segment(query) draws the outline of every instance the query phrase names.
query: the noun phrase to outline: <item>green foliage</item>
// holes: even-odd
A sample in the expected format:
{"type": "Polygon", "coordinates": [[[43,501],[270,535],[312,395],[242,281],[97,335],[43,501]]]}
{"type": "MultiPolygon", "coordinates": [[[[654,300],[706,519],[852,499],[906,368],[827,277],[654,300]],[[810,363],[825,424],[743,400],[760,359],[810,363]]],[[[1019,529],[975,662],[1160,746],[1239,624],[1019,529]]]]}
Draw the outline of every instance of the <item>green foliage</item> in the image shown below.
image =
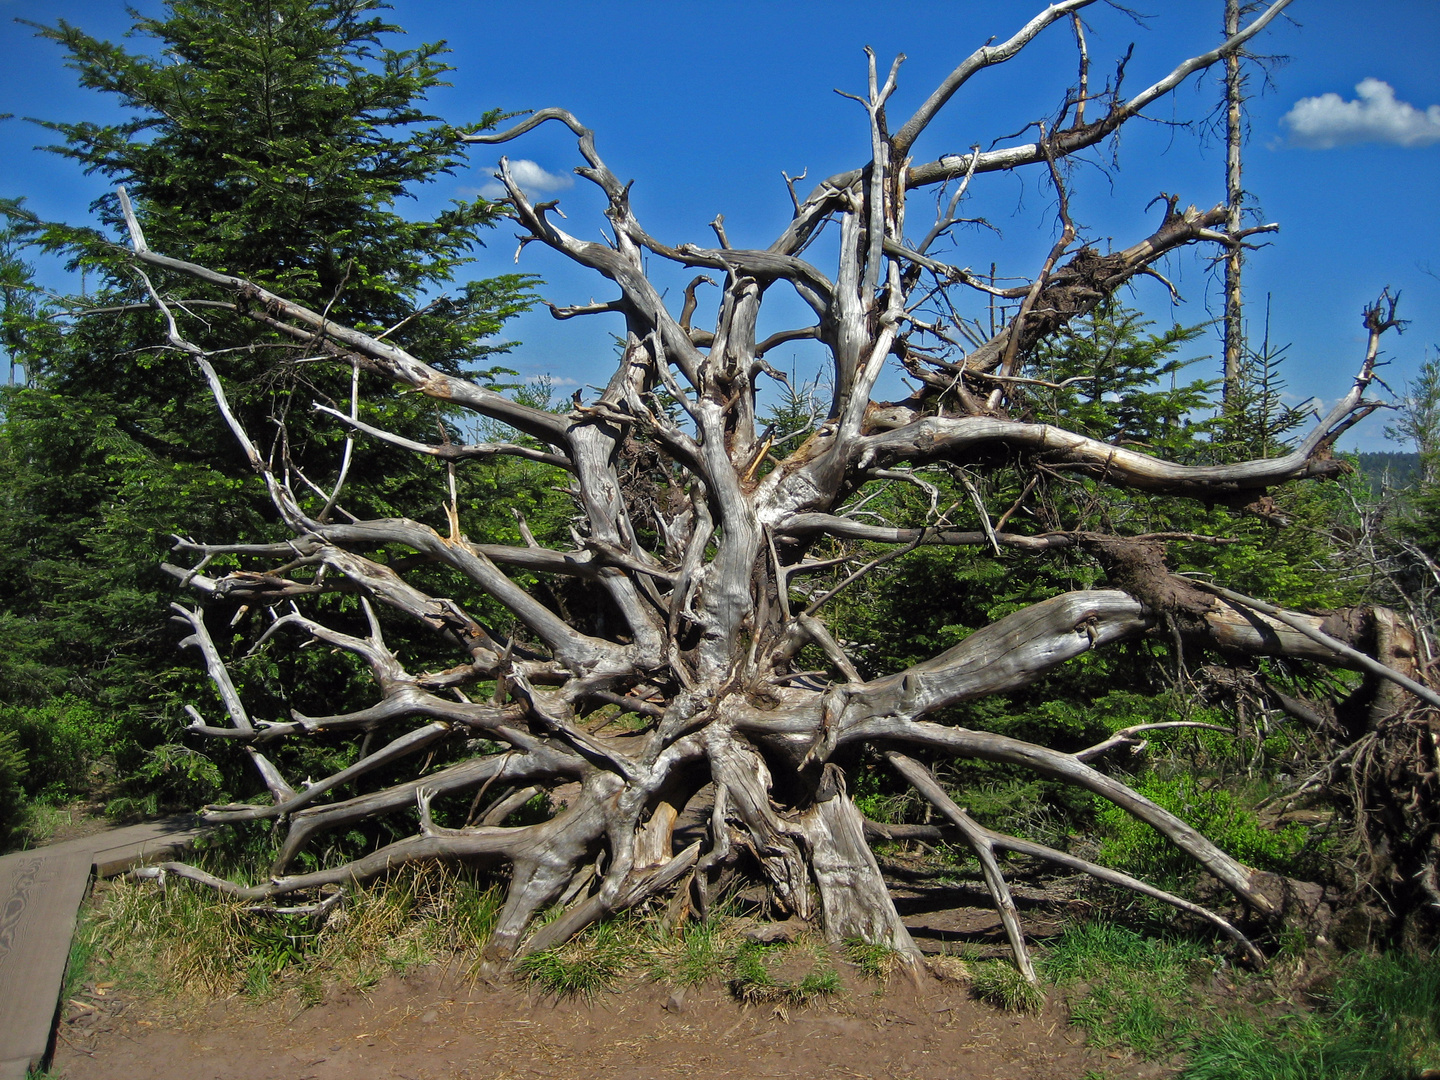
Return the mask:
{"type": "Polygon", "coordinates": [[[793,367],[786,382],[780,384],[775,403],[762,414],[761,419],[775,441],[774,448],[778,453],[789,453],[803,442],[825,414],[827,405],[820,396],[820,374],[808,380],[800,379],[793,367]]]}
{"type": "Polygon", "coordinates": [[[858,762],[849,771],[850,793],[861,813],[871,820],[882,823],[899,823],[905,821],[907,812],[919,804],[908,786],[897,783],[892,770],[879,757],[858,762]]]}
{"type": "Polygon", "coordinates": [[[1284,437],[1305,423],[1315,409],[1313,399],[1295,407],[1284,403],[1286,383],[1279,372],[1289,346],[1272,346],[1269,328],[1269,302],[1267,297],[1264,331],[1258,348],[1244,347],[1235,380],[1227,390],[1218,421],[1215,442],[1223,457],[1234,459],[1264,459],[1288,452],[1284,437]]]}
{"type": "MultiPolygon", "coordinates": [[[[62,47],[82,86],[110,94],[128,115],[121,124],[44,123],[63,140],[53,151],[131,190],[152,247],[223,271],[258,276],[268,287],[309,304],[338,298],[332,312],[343,321],[386,327],[410,312],[427,285],[446,282],[492,216],[484,202],[458,204],[432,221],[406,219],[392,208],[397,200],[464,163],[460,135],[496,121],[492,112],[462,130],[440,123],[422,107],[425,96],[448,72],[440,42],[397,51],[387,44],[399,28],[377,16],[382,6],[373,0],[169,0],[160,18],[137,16],[132,35],[152,42],[153,55],[134,53],[64,22],[37,30],[62,47]]],[[[513,299],[498,282],[478,282],[407,327],[401,339],[447,365],[457,362],[457,341],[471,360],[487,352],[470,324],[478,316],[495,328],[493,313],[513,299]]],[[[44,232],[45,241],[109,273],[115,264],[92,232],[55,226],[44,232]]],[[[112,192],[97,203],[104,225],[123,235],[117,199],[112,192]]]]}
{"type": "MultiPolygon", "coordinates": [[[[1388,437],[1415,448],[1415,481],[1406,492],[1397,522],[1403,534],[1417,543],[1432,559],[1440,550],[1440,358],[1432,358],[1423,363],[1415,379],[1407,384],[1393,423],[1385,429],[1388,437]]],[[[1428,568],[1415,568],[1420,579],[1412,593],[1429,593],[1428,568]]]]}
{"type": "Polygon", "coordinates": [[[38,363],[42,363],[46,346],[54,339],[53,306],[46,293],[34,282],[32,269],[23,257],[23,244],[18,229],[0,226],[0,347],[9,363],[7,384],[12,386],[25,380],[38,363]]]}
{"type": "MultiPolygon", "coordinates": [[[[124,114],[119,123],[45,123],[58,154],[130,191],[152,248],[251,278],[350,324],[378,332],[446,371],[495,381],[505,321],[531,303],[531,278],[455,282],[494,214],[484,202],[459,203],[430,221],[401,215],[398,201],[464,163],[463,130],[440,123],[423,109],[426,94],[444,80],[443,45],[392,48],[396,33],[373,0],[170,0],[155,17],[135,15],[134,35],[150,45],[143,54],[94,38],[67,22],[37,29],[60,46],[82,85],[106,95],[124,114]]],[[[128,787],[115,807],[147,811],[255,784],[230,762],[210,763],[173,743],[182,704],[214,700],[203,673],[178,662],[168,609],[176,583],[156,565],[175,534],[213,542],[263,542],[279,538],[267,497],[238,452],[201,379],[165,345],[163,326],[112,240],[125,234],[113,192],[96,203],[99,229],[38,222],[19,201],[4,204],[10,224],[0,238],[0,341],[23,365],[30,384],[4,390],[0,458],[0,702],[39,708],[68,695],[115,719],[115,770],[128,787]],[[105,314],[58,318],[37,299],[18,245],[24,239],[61,253],[88,273],[94,292],[65,306],[105,314]]],[[[345,444],[344,430],[309,413],[310,400],[349,405],[350,371],[287,363],[307,353],[248,320],[211,306],[205,320],[185,318],[185,334],[215,354],[234,410],[262,442],[282,418],[289,459],[319,483],[332,478],[345,444]]],[[[444,469],[388,444],[359,439],[343,503],[363,514],[443,518],[444,469]]],[[[327,656],[281,652],[249,663],[242,688],[261,716],[284,716],[292,706],[331,713],[366,692],[358,673],[327,656]]],[[[527,463],[462,471],[462,513],[472,534],[515,525],[503,508],[512,495],[547,488],[550,474],[527,463]]],[[[363,419],[414,438],[463,437],[453,416],[368,376],[359,385],[363,419]]],[[[193,281],[156,271],[155,285],[203,304],[223,298],[193,281]]],[[[230,636],[236,658],[246,650],[242,629],[230,636]]]]}
{"type": "Polygon", "coordinates": [[[1401,397],[1392,423],[1385,428],[1387,437],[1403,444],[1414,445],[1417,460],[1408,462],[1410,472],[1418,472],[1421,483],[1428,486],[1440,479],[1440,358],[1431,358],[1423,363],[1415,378],[1408,382],[1401,397]]]}
{"type": "Polygon", "coordinates": [[[29,764],[14,732],[0,730],[0,849],[7,848],[18,839],[24,822],[26,801],[24,784],[29,764]]]}
{"type": "Polygon", "coordinates": [[[1380,452],[1360,452],[1356,457],[1359,470],[1369,482],[1371,494],[1377,498],[1388,493],[1410,488],[1419,484],[1423,477],[1421,462],[1418,452],[1384,451],[1380,452]]]}
{"type": "Polygon", "coordinates": [[[1232,1019],[1196,1039],[1182,1080],[1230,1080],[1241,1076],[1255,1080],[1406,1080],[1440,1067],[1440,959],[1431,953],[1352,957],[1346,962],[1324,1009],[1307,1015],[1287,1015],[1267,1024],[1241,1018],[1232,1019]]]}
{"type": "Polygon", "coordinates": [[[1360,510],[1369,500],[1365,477],[1354,474],[1329,483],[1293,485],[1275,491],[1270,521],[1218,507],[1193,524],[1211,535],[1232,537],[1239,542],[1220,545],[1178,542],[1173,548],[1177,567],[1209,576],[1249,595],[1262,595],[1278,605],[1313,610],[1358,604],[1367,598],[1371,573],[1352,558],[1354,543],[1367,527],[1360,510]]]}
{"type": "Polygon", "coordinates": [[[114,718],[105,716],[90,703],[78,698],[68,696],[40,706],[0,705],[0,732],[8,733],[27,763],[24,786],[27,796],[33,800],[54,803],[83,793],[91,786],[89,774],[107,754],[120,735],[120,725],[114,718]]]}
{"type": "Polygon", "coordinates": [[[131,774],[132,780],[125,793],[108,801],[105,811],[114,818],[155,815],[160,812],[163,804],[196,805],[220,799],[225,794],[225,781],[219,767],[213,759],[200,751],[179,743],[167,742],[144,751],[143,758],[131,774]]]}
{"type": "MultiPolygon", "coordinates": [[[[1274,832],[1263,827],[1256,815],[1240,806],[1234,794],[1225,788],[1205,785],[1204,781],[1189,773],[1165,779],[1152,772],[1133,785],[1139,793],[1184,820],[1242,863],[1265,870],[1288,872],[1307,839],[1306,827],[1294,823],[1274,832]]],[[[1174,883],[1185,880],[1194,874],[1194,862],[1149,825],[1141,822],[1113,804],[1104,803],[1097,812],[1102,835],[1101,860],[1109,865],[1146,880],[1174,883]]]]}
{"type": "MultiPolygon", "coordinates": [[[[1360,476],[1280,487],[1263,513],[1132,492],[1074,472],[1048,472],[998,458],[977,470],[930,467],[918,474],[933,490],[895,481],[871,483],[850,499],[847,509],[870,520],[911,527],[924,523],[977,533],[985,528],[971,491],[984,503],[992,525],[1007,513],[1006,530],[1026,534],[1076,530],[1126,535],[1158,531],[1207,535],[1233,542],[1168,541],[1168,566],[1290,607],[1320,610],[1369,601],[1370,574],[1353,559],[1355,540],[1367,526],[1366,487],[1360,476]]],[[[1282,402],[1281,350],[1266,343],[1248,361],[1232,404],[1248,403],[1246,416],[1219,411],[1209,383],[1188,376],[1194,329],[1153,330],[1138,314],[1111,303],[1039,349],[1027,373],[1064,387],[1023,386],[1029,416],[1183,463],[1206,464],[1285,452],[1284,440],[1303,415],[1282,402]]],[[[1107,574],[1081,538],[1074,545],[1036,554],[981,546],[927,546],[885,563],[838,595],[826,608],[832,628],[865,676],[894,673],[952,647],[982,626],[1063,591],[1106,586],[1107,574]]],[[[1144,639],[1088,652],[1014,693],[962,703],[935,719],[1070,751],[1096,744],[1120,728],[1182,719],[1237,727],[1231,700],[1197,701],[1195,676],[1208,659],[1188,646],[1180,650],[1163,630],[1144,639]]],[[[1262,788],[1267,769],[1290,768],[1301,745],[1287,724],[1276,725],[1256,747],[1247,721],[1241,736],[1193,730],[1148,733],[1144,757],[1114,752],[1098,768],[1155,770],[1140,781],[1144,791],[1250,864],[1303,877],[1319,872],[1303,826],[1268,832],[1224,784],[1242,771],[1262,788]],[[1172,779],[1183,772],[1205,776],[1205,782],[1172,779]]],[[[930,765],[959,802],[986,826],[1064,849],[1101,829],[1102,861],[1177,885],[1193,876],[1193,865],[1163,838],[1113,806],[1016,766],[941,757],[930,765]]],[[[892,822],[920,821],[921,807],[882,763],[862,758],[845,763],[858,804],[869,818],[892,822]]],[[[812,555],[852,557],[835,579],[894,548],[837,543],[812,555]]],[[[1268,680],[1291,687],[1297,666],[1260,662],[1268,680]]],[[[802,659],[802,667],[823,669],[830,663],[817,649],[802,659]]],[[[1343,683],[1320,685],[1318,697],[1346,691],[1343,683]]],[[[1314,685],[1291,693],[1316,697],[1314,685]]]]}
{"type": "Polygon", "coordinates": [[[1098,922],[1072,927],[1051,944],[1042,963],[1043,972],[1058,985],[1085,984],[1083,995],[1071,1004],[1071,1021],[1085,1030],[1093,1043],[1103,1046],[1121,1043],[1150,1058],[1170,1053],[1180,1046],[1196,1022],[1189,988],[1196,975],[1210,969],[1205,949],[1191,940],[1145,935],[1110,923],[1098,922]]]}
{"type": "Polygon", "coordinates": [[[1181,374],[1200,358],[1178,359],[1174,353],[1203,334],[1204,326],[1183,327],[1178,324],[1159,334],[1145,333],[1152,324],[1111,300],[1044,343],[1032,363],[1038,376],[1058,386],[1038,391],[1035,408],[1076,432],[1182,462],[1193,457],[1209,425],[1196,417],[1209,404],[1214,382],[1201,380],[1181,383],[1181,374]]]}

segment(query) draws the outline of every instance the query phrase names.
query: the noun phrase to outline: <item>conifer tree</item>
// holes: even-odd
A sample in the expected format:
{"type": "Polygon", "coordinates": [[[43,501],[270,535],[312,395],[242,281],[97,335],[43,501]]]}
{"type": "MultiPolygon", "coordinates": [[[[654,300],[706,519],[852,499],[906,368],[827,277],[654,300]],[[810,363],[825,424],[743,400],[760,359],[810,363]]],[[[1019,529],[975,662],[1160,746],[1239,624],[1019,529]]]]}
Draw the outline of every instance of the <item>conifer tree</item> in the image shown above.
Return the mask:
{"type": "MultiPolygon", "coordinates": [[[[456,203],[430,220],[402,215],[401,200],[449,175],[466,160],[462,136],[495,121],[494,114],[463,130],[441,123],[423,109],[425,97],[447,73],[442,42],[392,49],[398,31],[371,0],[171,0],[157,18],[137,17],[133,33],[149,47],[135,52],[63,22],[36,30],[61,46],[81,85],[105,93],[126,111],[120,124],[39,122],[60,140],[49,149],[130,190],[147,231],[168,248],[285,291],[426,358],[441,371],[484,377],[504,321],[528,304],[530,280],[522,276],[455,283],[494,213],[484,201],[456,203]]],[[[248,470],[188,361],[165,345],[163,320],[150,308],[145,284],[118,253],[124,227],[113,192],[94,203],[92,227],[39,222],[16,200],[4,206],[14,229],[84,270],[92,288],[30,353],[31,386],[8,393],[3,434],[7,492],[0,510],[2,700],[34,705],[67,693],[149,721],[175,709],[174,636],[167,620],[174,585],[156,567],[171,534],[268,536],[263,513],[241,483],[248,470]]],[[[188,281],[181,290],[188,310],[204,314],[214,340],[232,347],[226,366],[241,421],[274,432],[283,416],[286,435],[268,450],[317,482],[344,456],[350,461],[347,499],[381,512],[403,493],[408,506],[438,504],[444,473],[378,443],[347,445],[336,424],[311,421],[307,404],[317,398],[392,427],[413,434],[449,424],[444,411],[344,371],[324,373],[310,363],[318,346],[241,318],[234,301],[188,281]],[[306,406],[290,409],[298,389],[306,406]]],[[[172,286],[163,269],[149,275],[157,289],[172,286]]]]}

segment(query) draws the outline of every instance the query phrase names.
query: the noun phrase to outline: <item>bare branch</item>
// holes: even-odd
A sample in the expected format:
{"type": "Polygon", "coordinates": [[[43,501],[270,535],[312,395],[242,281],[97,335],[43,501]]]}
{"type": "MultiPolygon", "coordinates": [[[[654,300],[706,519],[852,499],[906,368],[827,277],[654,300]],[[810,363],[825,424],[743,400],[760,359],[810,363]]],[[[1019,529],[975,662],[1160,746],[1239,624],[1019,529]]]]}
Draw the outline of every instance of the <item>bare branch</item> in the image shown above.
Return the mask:
{"type": "Polygon", "coordinates": [[[994,845],[984,830],[956,805],[926,769],[914,760],[891,750],[885,756],[892,766],[954,825],[981,863],[983,873],[999,913],[1018,968],[1028,982],[1035,984],[1038,978],[1028,953],[1017,910],[994,855],[994,845]]]}
{"type": "Polygon", "coordinates": [[[904,160],[917,138],[960,87],[981,70],[1011,59],[1042,31],[1054,22],[1088,5],[1094,0],[1062,0],[1051,4],[1007,40],[999,45],[987,45],[974,52],[955,68],[925,102],[894,136],[893,145],[898,159],[904,160]]]}
{"type": "Polygon", "coordinates": [[[499,456],[515,456],[569,470],[573,465],[568,457],[512,443],[457,444],[453,443],[433,444],[421,443],[372,426],[352,415],[348,416],[335,409],[316,402],[312,407],[316,411],[333,416],[355,429],[392,444],[417,452],[449,461],[470,460],[486,460],[499,456]]]}

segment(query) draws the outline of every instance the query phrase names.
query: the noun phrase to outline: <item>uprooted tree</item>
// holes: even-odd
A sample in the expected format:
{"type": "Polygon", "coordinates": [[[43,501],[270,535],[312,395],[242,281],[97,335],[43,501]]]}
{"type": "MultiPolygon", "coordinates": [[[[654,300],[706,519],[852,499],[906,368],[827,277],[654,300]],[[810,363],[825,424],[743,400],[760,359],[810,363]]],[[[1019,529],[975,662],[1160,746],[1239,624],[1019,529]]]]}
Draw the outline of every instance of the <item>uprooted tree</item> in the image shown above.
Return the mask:
{"type": "Polygon", "coordinates": [[[1406,675],[1410,632],[1383,609],[1321,615],[1281,610],[1165,568],[1165,534],[1115,535],[1015,528],[1016,512],[975,500],[980,529],[952,525],[939,506],[914,522],[880,522],[856,508],[876,480],[926,485],[932,467],[996,465],[1238,507],[1287,482],[1336,475],[1335,438],[1377,407],[1367,396],[1381,335],[1396,324],[1386,297],[1363,314],[1370,342],[1352,388],[1289,454],[1231,465],[1184,466],[1014,415],[1035,345],[1185,245],[1245,243],[1226,227],[1226,208],[1185,209],[1176,197],[1150,235],[1108,254],[1080,242],[1071,220],[1060,162],[1106,138],[1196,73],[1237,50],[1280,12],[1280,0],[1222,45],[1132,96],[1080,86],[1035,140],[916,162],[911,149],[971,77],[1014,56],[1046,28],[1092,1],[1064,0],[959,65],[907,121],[890,129],[887,108],[900,61],[882,78],[872,53],[866,95],[872,158],[798,196],[790,225],[764,250],[669,244],[651,236],[632,212],[628,185],[616,178],[578,118],[559,108],[536,113],[504,133],[464,136],[484,144],[508,143],[547,122],[576,136],[578,172],[606,198],[610,237],[583,241],[556,225],[554,204],[533,203],[501,160],[508,211],[524,236],[594,271],[618,288],[618,297],[553,312],[561,318],[616,312],[625,319],[623,354],[599,397],[560,414],[526,406],[254,284],[147,248],[141,222],[125,201],[135,262],[161,315],[170,347],[190,355],[292,537],[272,544],[178,542],[190,565],[168,569],[217,608],[269,610],[265,641],[290,633],[359,659],[373,677],[376,700],[358,712],[252,720],[199,609],[177,607],[202,653],[229,722],[207,720],[195,709],[191,731],[239,745],[269,791],[253,803],[209,807],[210,822],[275,820],[284,838],[268,881],[244,888],[180,864],[168,868],[246,898],[300,897],[282,911],[328,909],[348,884],[415,860],[452,859],[508,867],[508,894],[488,947],[492,963],[560,943],[594,921],[663,894],[705,905],[716,883],[739,870],[768,886],[774,903],[833,937],[884,943],[912,962],[918,956],[868,844],[875,835],[848,792],[844,764],[866,746],[889,762],[978,857],[1021,969],[1034,978],[997,852],[1023,853],[1172,904],[1215,926],[1257,963],[1264,958],[1237,923],[1220,912],[1072,854],[981,827],[919,761],[946,755],[1010,764],[1079,786],[1156,828],[1260,917],[1274,917],[1275,898],[1214,842],[1093,764],[1138,731],[1074,753],[935,719],[949,706],[1029,684],[1084,652],[1158,632],[1191,648],[1277,655],[1368,671],[1440,701],[1406,675]],[[211,290],[206,319],[230,314],[272,331],[307,359],[333,362],[469,412],[510,440],[419,443],[363,419],[352,402],[316,405],[354,438],[383,440],[432,457],[450,471],[449,525],[345,514],[344,471],[325,488],[291,468],[280,436],[267,448],[228,408],[222,361],[189,341],[192,313],[147,275],[211,290]],[[901,555],[922,545],[957,545],[1046,559],[1048,552],[1088,550],[1108,571],[1111,587],[1062,593],[1004,617],[920,664],[864,678],[848,643],[826,626],[826,603],[890,556],[847,565],[837,577],[825,544],[859,540],[901,555]],[[1055,191],[1060,236],[1034,278],[1012,289],[993,284],[931,253],[958,222],[961,197],[987,173],[1029,169],[1055,191]],[[546,547],[520,522],[523,543],[494,545],[465,535],[457,496],[467,468],[507,455],[555,470],[573,501],[572,544],[546,547]],[[814,340],[827,354],[829,406],[799,446],[760,422],[768,353],[787,341],[814,340]],[[324,870],[296,870],[297,859],[322,833],[418,812],[419,831],[324,870]],[[271,760],[277,743],[364,736],[356,763],[314,781],[288,779],[271,760]],[[773,289],[793,290],[814,319],[808,324],[758,337],[760,308],[773,289]],[[1010,318],[985,340],[960,329],[967,300],[1009,303],[1010,318]],[[647,272],[647,258],[700,272],[674,311],[647,272]],[[898,362],[919,387],[904,401],[871,400],[885,365],[898,362]],[[537,791],[566,791],[545,820],[504,824],[537,791]],[[802,256],[825,230],[838,232],[838,266],[824,270],[802,256]],[[713,274],[720,291],[714,322],[696,321],[698,288],[713,274]],[[906,221],[912,195],[940,191],[937,217],[906,221]],[[429,635],[427,654],[396,645],[396,626],[429,635]],[[468,743],[472,754],[429,769],[438,748],[468,743]],[[680,816],[700,819],[699,840],[675,839],[680,816]],[[404,657],[433,657],[435,644],[454,651],[450,667],[404,657]],[[619,735],[588,718],[635,718],[619,735]],[[536,913],[561,905],[562,913],[531,932],[536,913]]]}

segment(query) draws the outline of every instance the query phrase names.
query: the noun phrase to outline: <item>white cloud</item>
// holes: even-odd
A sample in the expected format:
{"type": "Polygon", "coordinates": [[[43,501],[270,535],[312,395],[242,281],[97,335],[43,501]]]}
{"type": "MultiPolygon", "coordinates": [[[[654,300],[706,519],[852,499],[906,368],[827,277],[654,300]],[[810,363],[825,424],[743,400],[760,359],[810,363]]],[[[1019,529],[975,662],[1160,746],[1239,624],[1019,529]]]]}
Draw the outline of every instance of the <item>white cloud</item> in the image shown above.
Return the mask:
{"type": "MultiPolygon", "coordinates": [[[[509,162],[511,176],[527,196],[551,193],[571,188],[575,182],[572,176],[549,173],[532,160],[519,159],[509,162]]],[[[497,178],[479,188],[478,193],[481,197],[492,200],[504,197],[506,193],[504,186],[497,178]]]]}
{"type": "Polygon", "coordinates": [[[1292,145],[1318,149],[1368,142],[1378,142],[1410,147],[1440,142],[1440,105],[1432,105],[1423,111],[1408,103],[1396,99],[1393,88],[1381,80],[1366,77],[1356,88],[1358,99],[1347,101],[1335,93],[1300,99],[1280,121],[1289,131],[1289,140],[1292,145]]]}

